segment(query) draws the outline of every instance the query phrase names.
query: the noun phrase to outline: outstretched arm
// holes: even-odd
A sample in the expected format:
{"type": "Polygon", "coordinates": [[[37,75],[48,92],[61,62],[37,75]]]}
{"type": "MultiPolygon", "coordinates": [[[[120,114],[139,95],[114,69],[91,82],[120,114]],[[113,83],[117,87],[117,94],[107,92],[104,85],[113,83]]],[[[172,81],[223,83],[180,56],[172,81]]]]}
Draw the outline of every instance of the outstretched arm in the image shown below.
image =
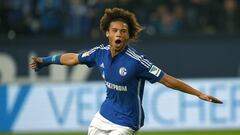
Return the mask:
{"type": "Polygon", "coordinates": [[[198,90],[195,89],[190,86],[184,82],[171,76],[167,74],[165,74],[160,81],[160,83],[161,83],[170,88],[184,92],[190,94],[194,95],[198,97],[203,100],[215,103],[222,103],[222,101],[216,98],[203,93],[198,90]]]}
{"type": "Polygon", "coordinates": [[[79,54],[73,53],[68,53],[61,55],[60,60],[61,64],[71,66],[78,64],[79,64],[78,55],[79,54]]]}
{"type": "Polygon", "coordinates": [[[72,66],[78,64],[79,62],[78,58],[78,54],[74,53],[68,53],[61,55],[57,55],[45,57],[40,57],[32,56],[32,58],[33,62],[30,64],[30,68],[36,71],[38,71],[42,68],[51,64],[55,64],[64,65],[72,66]]]}

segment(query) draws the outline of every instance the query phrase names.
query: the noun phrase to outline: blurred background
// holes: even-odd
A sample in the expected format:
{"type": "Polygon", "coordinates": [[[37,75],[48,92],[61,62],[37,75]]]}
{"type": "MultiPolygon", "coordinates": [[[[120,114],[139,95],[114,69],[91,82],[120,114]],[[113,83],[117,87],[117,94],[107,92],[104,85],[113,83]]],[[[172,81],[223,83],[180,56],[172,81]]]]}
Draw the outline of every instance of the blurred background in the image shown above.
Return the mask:
{"type": "Polygon", "coordinates": [[[168,132],[174,130],[176,135],[179,131],[185,134],[190,130],[198,130],[194,132],[188,132],[195,135],[200,130],[208,131],[213,130],[215,132],[206,132],[206,134],[219,134],[228,132],[240,134],[240,53],[240,0],[135,0],[0,0],[0,133],[7,132],[26,133],[49,132],[81,132],[85,133],[90,120],[98,109],[105,95],[104,85],[100,75],[96,69],[91,69],[79,65],[75,67],[57,66],[51,66],[38,73],[31,71],[28,67],[31,55],[44,56],[69,52],[80,52],[102,44],[108,44],[104,34],[99,29],[99,21],[104,12],[105,8],[120,7],[134,12],[140,23],[145,27],[136,43],[130,43],[134,47],[144,53],[149,59],[167,73],[184,80],[199,89],[223,99],[225,104],[221,106],[213,106],[185,96],[177,92],[164,95],[167,88],[157,85],[145,85],[150,92],[146,92],[144,100],[146,115],[146,121],[143,130],[147,134],[154,131],[156,135],[163,131],[168,131],[163,134],[172,134],[168,132]],[[158,95],[154,101],[150,100],[154,95],[158,95]],[[173,100],[167,103],[165,97],[173,100]],[[161,93],[156,93],[160,88],[161,93]],[[148,107],[156,103],[152,108],[148,107]],[[174,106],[173,110],[168,106],[174,106]]]}
{"type": "Polygon", "coordinates": [[[220,0],[216,1],[210,0],[192,0],[188,1],[184,0],[160,0],[156,1],[152,0],[1,0],[0,8],[1,14],[0,32],[3,37],[8,37],[9,39],[13,39],[17,36],[60,36],[66,38],[81,38],[88,37],[92,39],[96,39],[100,38],[101,33],[99,33],[99,20],[102,15],[105,8],[110,7],[121,7],[135,12],[137,17],[141,24],[145,26],[145,30],[144,34],[148,36],[157,36],[162,35],[166,36],[189,35],[212,35],[221,34],[232,35],[239,34],[239,25],[240,21],[239,12],[239,0],[220,0]]]}

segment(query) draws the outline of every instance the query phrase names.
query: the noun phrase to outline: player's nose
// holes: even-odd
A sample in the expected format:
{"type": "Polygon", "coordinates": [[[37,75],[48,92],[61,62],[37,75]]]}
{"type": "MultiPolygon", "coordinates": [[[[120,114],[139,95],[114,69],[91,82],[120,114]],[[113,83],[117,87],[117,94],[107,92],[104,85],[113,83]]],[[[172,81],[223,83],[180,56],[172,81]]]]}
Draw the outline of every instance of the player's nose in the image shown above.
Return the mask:
{"type": "Polygon", "coordinates": [[[116,36],[121,36],[121,32],[122,31],[118,30],[117,29],[116,36]]]}

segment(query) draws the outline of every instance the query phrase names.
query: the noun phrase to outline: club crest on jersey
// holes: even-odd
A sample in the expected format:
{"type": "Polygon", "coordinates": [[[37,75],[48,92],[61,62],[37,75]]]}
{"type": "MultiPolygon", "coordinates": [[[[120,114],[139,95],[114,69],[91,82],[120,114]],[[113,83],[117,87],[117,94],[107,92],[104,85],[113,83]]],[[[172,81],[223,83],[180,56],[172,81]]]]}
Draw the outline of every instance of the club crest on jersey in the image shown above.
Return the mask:
{"type": "Polygon", "coordinates": [[[127,73],[127,69],[125,67],[121,67],[119,70],[119,74],[122,76],[125,76],[127,73]]]}
{"type": "Polygon", "coordinates": [[[150,73],[158,77],[160,75],[161,69],[160,70],[157,66],[153,65],[152,66],[149,71],[150,73]]]}

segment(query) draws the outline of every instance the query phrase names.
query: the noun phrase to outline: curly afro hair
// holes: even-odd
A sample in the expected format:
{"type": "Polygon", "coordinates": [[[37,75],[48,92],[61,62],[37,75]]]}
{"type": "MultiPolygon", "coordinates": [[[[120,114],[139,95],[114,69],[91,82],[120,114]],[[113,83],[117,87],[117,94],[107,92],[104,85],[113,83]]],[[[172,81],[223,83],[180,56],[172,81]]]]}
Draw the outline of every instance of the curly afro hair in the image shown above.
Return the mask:
{"type": "Polygon", "coordinates": [[[113,9],[107,8],[105,11],[104,15],[101,17],[100,22],[100,30],[104,32],[106,32],[109,28],[110,23],[114,21],[122,21],[128,25],[129,31],[129,37],[130,41],[136,41],[139,33],[143,30],[143,28],[138,22],[134,13],[130,12],[130,11],[119,8],[111,8],[113,9]]]}

